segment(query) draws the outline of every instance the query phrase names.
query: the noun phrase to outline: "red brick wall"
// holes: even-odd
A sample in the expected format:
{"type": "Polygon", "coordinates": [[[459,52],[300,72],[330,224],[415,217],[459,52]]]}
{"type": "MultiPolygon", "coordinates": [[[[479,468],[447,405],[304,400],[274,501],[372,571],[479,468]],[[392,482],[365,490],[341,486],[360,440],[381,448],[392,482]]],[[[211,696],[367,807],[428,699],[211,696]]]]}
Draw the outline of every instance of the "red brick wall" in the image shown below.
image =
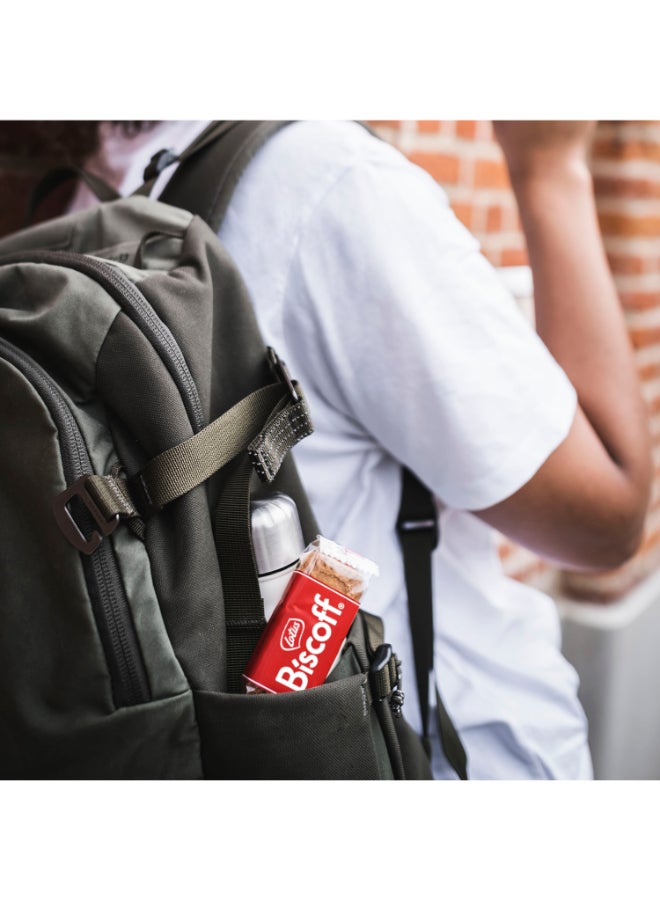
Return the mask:
{"type": "MultiPolygon", "coordinates": [[[[619,570],[599,576],[557,572],[526,550],[502,540],[501,553],[506,571],[515,577],[547,587],[554,585],[569,595],[600,601],[615,599],[660,565],[660,121],[629,122],[599,122],[592,153],[591,166],[594,177],[598,212],[606,251],[625,311],[649,409],[649,417],[655,445],[656,477],[643,546],[637,556],[619,570]]],[[[524,240],[501,152],[494,138],[489,121],[380,121],[371,123],[379,134],[428,171],[445,188],[455,213],[480,241],[484,255],[497,267],[526,265],[527,260],[524,240]]]]}

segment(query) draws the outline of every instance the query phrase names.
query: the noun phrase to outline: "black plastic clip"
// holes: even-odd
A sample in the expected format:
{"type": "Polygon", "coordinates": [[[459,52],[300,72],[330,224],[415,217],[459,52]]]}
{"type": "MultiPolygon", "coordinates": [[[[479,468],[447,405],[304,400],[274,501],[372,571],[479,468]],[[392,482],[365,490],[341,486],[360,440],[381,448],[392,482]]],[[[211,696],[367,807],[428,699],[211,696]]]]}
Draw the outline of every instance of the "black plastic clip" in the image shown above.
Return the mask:
{"type": "Polygon", "coordinates": [[[165,168],[179,160],[179,157],[172,148],[167,148],[159,151],[153,155],[143,174],[143,178],[145,182],[149,181],[158,177],[165,168]]]}
{"type": "Polygon", "coordinates": [[[267,349],[268,360],[274,375],[282,382],[286,385],[294,402],[297,402],[302,399],[300,394],[297,391],[294,383],[291,378],[285,363],[281,359],[273,348],[269,346],[267,349]]]}
{"type": "Polygon", "coordinates": [[[116,528],[119,522],[119,513],[110,519],[106,519],[87,489],[87,475],[84,475],[56,497],[53,503],[54,516],[60,529],[69,542],[81,552],[90,555],[97,549],[104,537],[112,533],[116,528]],[[85,536],[74,519],[69,508],[70,501],[76,496],[80,498],[98,526],[98,530],[92,531],[89,537],[85,536]]]}
{"type": "Polygon", "coordinates": [[[401,717],[405,696],[401,688],[401,664],[398,658],[394,653],[390,644],[382,644],[377,647],[372,661],[369,668],[370,681],[375,702],[382,702],[387,699],[395,716],[401,717]]]}

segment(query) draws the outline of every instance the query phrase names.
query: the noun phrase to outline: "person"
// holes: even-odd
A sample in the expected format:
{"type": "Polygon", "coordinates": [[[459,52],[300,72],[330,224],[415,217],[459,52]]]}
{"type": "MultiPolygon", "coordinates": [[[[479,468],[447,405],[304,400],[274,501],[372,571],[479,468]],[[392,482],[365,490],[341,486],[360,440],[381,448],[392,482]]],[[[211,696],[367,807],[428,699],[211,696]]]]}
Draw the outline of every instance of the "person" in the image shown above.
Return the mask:
{"type": "MultiPolygon", "coordinates": [[[[623,316],[602,247],[587,159],[594,122],[495,122],[494,131],[503,151],[520,212],[533,276],[536,330],[529,325],[432,178],[356,122],[299,121],[281,130],[254,156],[239,183],[218,235],[242,271],[266,342],[274,346],[305,389],[316,431],[293,451],[323,533],[378,562],[381,574],[370,589],[367,607],[384,618],[389,639],[403,661],[406,717],[419,729],[401,553],[395,531],[403,464],[432,489],[440,511],[440,542],[433,559],[435,679],[465,747],[471,779],[591,779],[587,722],[577,697],[578,676],[561,654],[560,623],[552,598],[504,575],[497,552],[496,530],[562,567],[607,570],[628,560],[640,543],[650,488],[650,457],[647,421],[623,316]]],[[[180,152],[208,123],[161,122],[132,132],[107,122],[100,125],[100,144],[85,165],[126,195],[136,188],[153,153],[167,146],[180,152]]],[[[433,731],[433,769],[436,778],[454,778],[433,731]]],[[[96,201],[81,183],[69,206],[72,212],[96,201]]],[[[170,173],[165,172],[155,189],[156,197],[170,173]]]]}

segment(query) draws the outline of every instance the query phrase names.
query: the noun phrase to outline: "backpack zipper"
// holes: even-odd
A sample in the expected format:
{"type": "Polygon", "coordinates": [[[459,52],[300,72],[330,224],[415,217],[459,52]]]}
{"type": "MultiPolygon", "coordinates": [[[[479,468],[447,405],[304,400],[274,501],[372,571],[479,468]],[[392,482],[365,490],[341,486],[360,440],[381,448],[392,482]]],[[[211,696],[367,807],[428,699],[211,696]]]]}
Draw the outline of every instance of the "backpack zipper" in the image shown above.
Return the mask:
{"type": "MultiPolygon", "coordinates": [[[[149,683],[114,549],[110,541],[102,541],[91,555],[81,553],[82,566],[101,640],[107,660],[115,705],[119,708],[148,702],[151,698],[149,683]]],[[[50,376],[30,357],[13,345],[0,338],[0,356],[17,369],[36,390],[54,420],[58,433],[65,480],[70,485],[83,476],[94,473],[83,435],[64,395],[50,376]]],[[[80,505],[77,514],[78,526],[86,531],[92,531],[96,525],[87,507],[80,505]]]]}
{"type": "Polygon", "coordinates": [[[57,251],[46,250],[11,255],[0,259],[0,265],[23,263],[49,264],[72,269],[86,275],[99,283],[138,327],[151,343],[168,370],[179,390],[191,423],[195,431],[201,430],[206,424],[197,387],[180,348],[173,335],[135,284],[111,264],[99,258],[69,251],[57,251]]]}

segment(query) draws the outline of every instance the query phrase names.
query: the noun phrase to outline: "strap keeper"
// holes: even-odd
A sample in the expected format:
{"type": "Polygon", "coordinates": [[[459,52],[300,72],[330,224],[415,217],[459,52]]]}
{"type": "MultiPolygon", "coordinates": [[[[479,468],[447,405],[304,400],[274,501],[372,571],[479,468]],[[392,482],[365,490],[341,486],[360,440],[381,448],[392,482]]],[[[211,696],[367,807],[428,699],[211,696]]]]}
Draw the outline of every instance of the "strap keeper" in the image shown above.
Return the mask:
{"type": "Polygon", "coordinates": [[[170,147],[159,151],[153,155],[143,174],[143,178],[145,182],[149,181],[158,177],[165,168],[179,160],[178,156],[170,147]]]}
{"type": "Polygon", "coordinates": [[[369,671],[371,688],[374,701],[379,703],[388,700],[395,716],[400,717],[404,700],[404,694],[401,688],[401,664],[397,656],[393,651],[390,644],[381,644],[376,650],[369,671]]]}
{"type": "Polygon", "coordinates": [[[439,539],[439,530],[437,518],[411,519],[401,518],[397,520],[396,527],[397,531],[400,536],[415,534],[425,535],[429,535],[434,549],[437,547],[439,539]]]}
{"type": "Polygon", "coordinates": [[[297,390],[295,385],[283,360],[281,359],[273,348],[269,346],[267,349],[268,360],[272,371],[278,380],[286,385],[294,403],[298,402],[303,398],[297,390]]]}
{"type": "Polygon", "coordinates": [[[134,503],[141,518],[145,519],[162,510],[163,506],[154,502],[146,484],[143,473],[139,472],[127,480],[131,498],[134,503]]]}

